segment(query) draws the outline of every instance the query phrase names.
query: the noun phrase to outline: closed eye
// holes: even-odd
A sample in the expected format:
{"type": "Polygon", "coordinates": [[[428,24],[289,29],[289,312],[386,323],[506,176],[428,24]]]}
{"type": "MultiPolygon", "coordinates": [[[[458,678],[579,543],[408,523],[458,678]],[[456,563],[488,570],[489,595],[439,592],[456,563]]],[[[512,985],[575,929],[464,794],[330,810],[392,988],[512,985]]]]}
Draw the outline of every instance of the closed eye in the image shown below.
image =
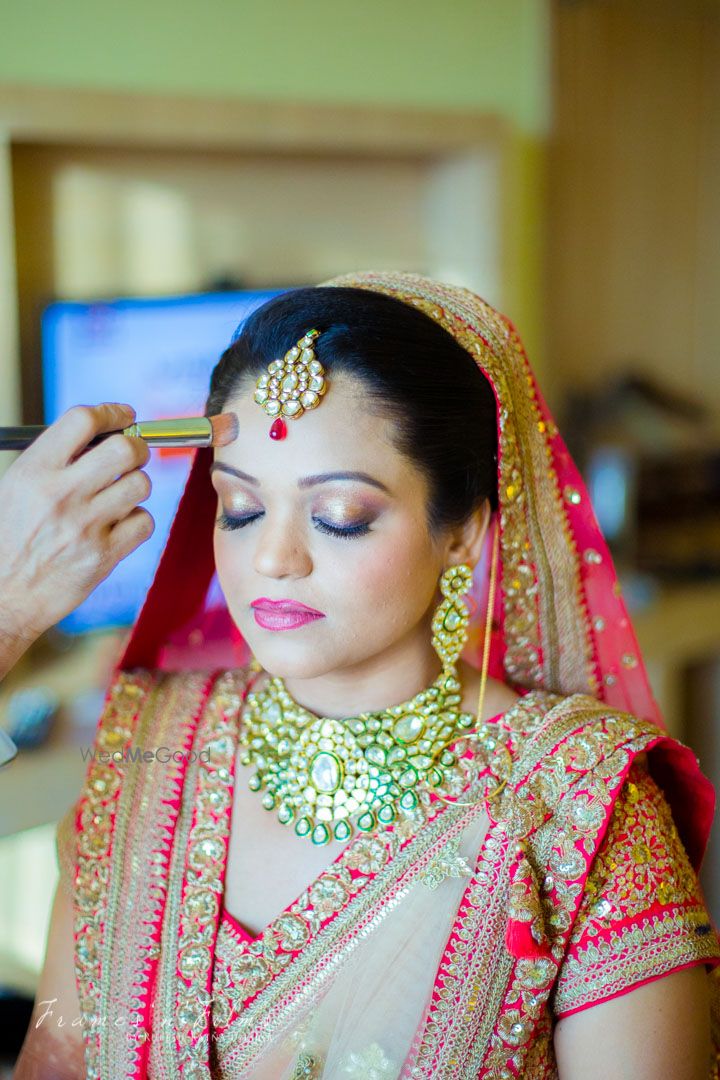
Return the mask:
{"type": "MultiPolygon", "coordinates": [[[[316,529],[324,534],[344,539],[351,538],[367,534],[370,530],[370,524],[365,522],[346,527],[339,527],[314,516],[312,520],[316,529]]],[[[216,520],[216,524],[219,528],[231,531],[243,528],[263,516],[262,512],[242,516],[230,515],[223,511],[216,520]]]]}

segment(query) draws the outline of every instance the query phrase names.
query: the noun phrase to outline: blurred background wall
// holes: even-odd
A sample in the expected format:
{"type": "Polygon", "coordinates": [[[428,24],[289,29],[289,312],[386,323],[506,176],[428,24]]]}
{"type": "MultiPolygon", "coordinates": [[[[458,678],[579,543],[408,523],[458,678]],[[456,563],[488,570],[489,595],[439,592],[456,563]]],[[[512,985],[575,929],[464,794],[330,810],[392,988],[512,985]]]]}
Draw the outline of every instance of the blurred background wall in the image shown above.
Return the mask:
{"type": "MultiPolygon", "coordinates": [[[[469,120],[480,115],[507,123],[509,206],[506,227],[513,235],[506,254],[505,292],[511,307],[524,315],[525,336],[536,345],[540,336],[539,276],[543,141],[549,120],[549,12],[547,4],[533,0],[474,3],[459,1],[443,12],[430,3],[382,3],[376,0],[361,6],[317,2],[305,7],[284,2],[266,5],[189,3],[179,16],[176,6],[164,0],[150,5],[132,3],[106,9],[101,17],[85,4],[71,3],[62,11],[51,3],[6,6],[0,38],[0,76],[19,90],[7,127],[23,126],[22,88],[40,92],[51,112],[54,90],[85,89],[102,113],[102,90],[108,114],[123,110],[117,93],[192,98],[189,104],[216,101],[279,105],[372,106],[382,127],[381,112],[389,108],[463,111],[469,120]]],[[[328,139],[323,139],[323,113],[297,114],[297,125],[311,151],[326,141],[335,153],[354,146],[355,122],[350,108],[344,134],[341,119],[331,124],[328,139]]],[[[152,102],[138,100],[133,117],[137,141],[148,148],[172,142],[182,150],[182,135],[156,126],[154,139],[146,136],[153,125],[152,102]]],[[[39,139],[39,146],[66,144],[73,128],[82,134],[81,102],[64,131],[54,126],[50,139],[39,139]]],[[[25,243],[21,258],[47,260],[53,239],[39,222],[37,204],[30,213],[44,240],[33,253],[25,243]]],[[[158,225],[167,244],[173,215],[178,234],[182,229],[182,195],[173,207],[169,198],[158,225]]],[[[94,187],[90,202],[111,201],[108,184],[94,186],[86,174],[86,187],[94,187]]],[[[38,159],[32,186],[54,182],[38,159]]],[[[100,129],[90,141],[90,152],[114,139],[100,129]]],[[[233,144],[231,119],[223,137],[215,131],[214,146],[233,144]]],[[[13,407],[13,372],[8,374],[3,409],[13,407]]],[[[19,183],[20,198],[50,198],[19,183]]],[[[434,154],[431,143],[407,147],[407,153],[434,154]]],[[[170,265],[183,238],[175,235],[165,261],[170,265]]],[[[35,145],[31,123],[15,141],[35,145]]],[[[133,145],[132,124],[113,141],[133,145]]],[[[303,151],[303,139],[289,134],[285,144],[303,151]]],[[[386,160],[394,157],[387,139],[377,140],[386,160]]],[[[307,251],[309,278],[317,261],[313,246],[307,251]]],[[[33,170],[30,148],[17,167],[33,170]]],[[[203,142],[197,124],[189,137],[196,147],[203,142]]],[[[157,281],[163,289],[177,285],[159,272],[157,281]]],[[[150,211],[152,177],[148,178],[144,206],[150,211]]],[[[12,168],[12,154],[6,145],[4,173],[12,168]]],[[[261,146],[273,133],[257,131],[261,146]]],[[[80,201],[82,178],[75,177],[75,190],[80,201]]],[[[179,101],[173,114],[178,122],[183,111],[179,101]]],[[[397,201],[402,204],[402,184],[396,183],[397,201]]],[[[442,116],[438,116],[438,140],[442,143],[442,116]]],[[[137,284],[147,288],[149,269],[137,284]]],[[[254,140],[238,140],[245,152],[254,140]]],[[[396,137],[402,121],[388,127],[396,137]]],[[[90,218],[100,208],[88,205],[90,218]]],[[[282,152],[282,138],[272,148],[282,152]]],[[[100,286],[112,283],[106,273],[100,286]]]]}
{"type": "MultiPolygon", "coordinates": [[[[0,422],[43,420],[41,312],[52,300],[96,301],[308,284],[346,270],[374,267],[416,270],[470,286],[508,314],[518,327],[549,403],[566,429],[608,533],[655,690],[671,730],[692,745],[715,784],[720,783],[720,306],[720,6],[713,0],[453,0],[442,7],[424,0],[242,4],[216,0],[106,6],[31,0],[3,5],[0,39],[0,422]]],[[[44,688],[59,705],[48,738],[0,772],[0,983],[32,996],[55,879],[53,824],[76,796],[85,768],[78,748],[95,722],[98,694],[117,646],[112,632],[49,636],[0,687],[0,722],[10,726],[13,698],[24,688],[44,688]]],[[[717,823],[702,876],[716,918],[720,920],[720,854],[717,823]]]]}

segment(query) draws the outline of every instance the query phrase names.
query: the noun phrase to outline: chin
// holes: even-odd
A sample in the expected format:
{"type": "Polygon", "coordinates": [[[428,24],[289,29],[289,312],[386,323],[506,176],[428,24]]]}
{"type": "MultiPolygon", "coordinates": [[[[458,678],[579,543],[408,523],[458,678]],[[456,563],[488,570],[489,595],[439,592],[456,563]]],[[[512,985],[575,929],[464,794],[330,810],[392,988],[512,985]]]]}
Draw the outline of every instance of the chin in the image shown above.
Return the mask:
{"type": "Polygon", "coordinates": [[[255,625],[250,628],[241,628],[241,632],[256,659],[271,676],[287,679],[308,679],[317,678],[327,674],[338,665],[332,661],[328,662],[328,650],[315,640],[311,641],[309,636],[305,635],[305,641],[300,639],[305,629],[289,631],[262,631],[255,625]]]}
{"type": "Polygon", "coordinates": [[[333,666],[328,667],[326,663],[320,664],[310,658],[280,656],[275,649],[272,656],[268,650],[266,656],[261,649],[253,653],[262,666],[271,676],[284,679],[307,680],[321,677],[333,670],[333,666]]]}

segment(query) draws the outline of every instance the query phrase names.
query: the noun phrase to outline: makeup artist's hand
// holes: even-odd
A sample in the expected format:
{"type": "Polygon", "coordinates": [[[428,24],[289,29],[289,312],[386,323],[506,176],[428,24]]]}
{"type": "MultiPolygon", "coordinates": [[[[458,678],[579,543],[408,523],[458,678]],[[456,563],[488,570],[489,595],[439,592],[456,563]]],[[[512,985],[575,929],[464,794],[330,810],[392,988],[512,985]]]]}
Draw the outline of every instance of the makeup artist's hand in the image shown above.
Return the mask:
{"type": "Polygon", "coordinates": [[[80,406],[69,410],[20,455],[0,479],[0,678],[38,636],[74,609],[118,563],[152,534],[154,523],[149,513],[139,506],[150,494],[150,480],[142,470],[150,454],[145,441],[116,434],[83,453],[88,443],[99,433],[121,429],[135,421],[134,411],[128,405],[106,404],[94,407],[80,406]]]}

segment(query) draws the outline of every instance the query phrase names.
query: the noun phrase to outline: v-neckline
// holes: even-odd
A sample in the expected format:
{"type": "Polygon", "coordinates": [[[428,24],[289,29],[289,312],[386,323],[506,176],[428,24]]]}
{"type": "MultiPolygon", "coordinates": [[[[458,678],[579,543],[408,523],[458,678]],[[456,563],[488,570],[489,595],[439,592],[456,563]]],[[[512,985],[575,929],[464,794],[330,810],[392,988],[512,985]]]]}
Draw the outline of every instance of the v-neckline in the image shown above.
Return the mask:
{"type": "MultiPolygon", "coordinates": [[[[230,791],[229,803],[230,827],[228,834],[228,842],[219,876],[220,882],[220,919],[222,924],[229,929],[234,939],[239,941],[243,946],[256,948],[263,941],[273,925],[296,909],[302,897],[312,890],[322,878],[333,875],[342,860],[358,846],[359,842],[376,835],[375,831],[366,833],[358,829],[330,864],[310,881],[299,894],[276,915],[256,934],[252,934],[225,906],[225,898],[227,890],[227,871],[229,859],[232,819],[237,779],[236,758],[243,707],[238,712],[235,734],[235,753],[229,787],[230,791]]],[[[516,700],[505,710],[486,720],[486,724],[501,721],[511,713],[530,695],[537,693],[536,689],[525,690],[521,689],[516,700]]],[[[243,706],[245,700],[256,680],[249,680],[243,698],[243,706]]],[[[394,832],[395,824],[384,827],[383,832],[394,832]]],[[[433,804],[439,800],[431,791],[430,797],[433,804]]]]}
{"type": "MultiPolygon", "coordinates": [[[[221,918],[236,936],[248,944],[252,944],[258,940],[261,935],[254,935],[241,923],[233,916],[225,906],[223,901],[221,913],[221,918]]],[[[223,898],[225,890],[223,880],[223,898]]]]}

